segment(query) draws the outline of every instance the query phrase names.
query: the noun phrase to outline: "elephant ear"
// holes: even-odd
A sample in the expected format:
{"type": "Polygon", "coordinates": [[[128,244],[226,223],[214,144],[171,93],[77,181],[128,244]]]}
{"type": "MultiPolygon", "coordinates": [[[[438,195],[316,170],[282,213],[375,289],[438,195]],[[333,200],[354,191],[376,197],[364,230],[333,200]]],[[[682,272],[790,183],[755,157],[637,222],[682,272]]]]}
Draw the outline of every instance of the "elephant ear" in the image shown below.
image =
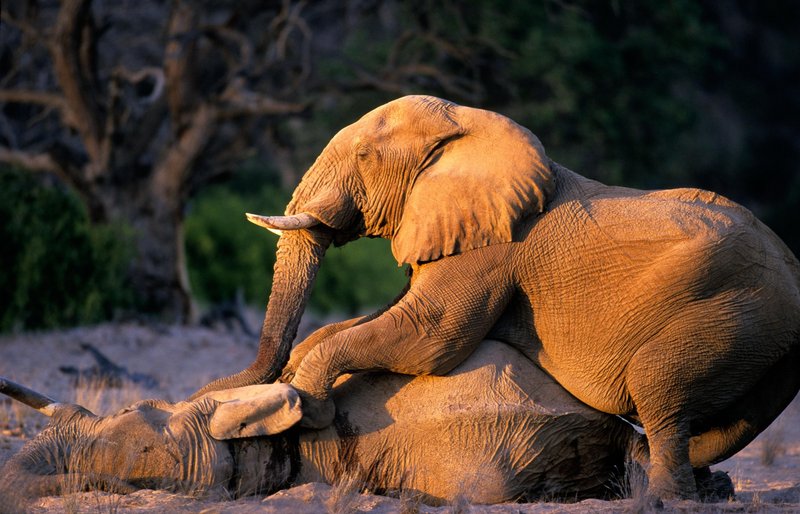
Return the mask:
{"type": "Polygon", "coordinates": [[[275,383],[258,385],[212,392],[204,396],[220,402],[209,420],[209,430],[212,437],[221,440],[278,434],[292,427],[303,417],[299,397],[295,390],[287,384],[275,383]]]}
{"type": "Polygon", "coordinates": [[[442,141],[432,163],[419,174],[407,199],[402,217],[392,241],[392,251],[399,264],[425,262],[494,244],[511,242],[519,222],[529,215],[542,212],[554,189],[554,179],[543,146],[531,132],[503,116],[487,111],[457,107],[456,118],[464,128],[459,136],[442,141]]]}

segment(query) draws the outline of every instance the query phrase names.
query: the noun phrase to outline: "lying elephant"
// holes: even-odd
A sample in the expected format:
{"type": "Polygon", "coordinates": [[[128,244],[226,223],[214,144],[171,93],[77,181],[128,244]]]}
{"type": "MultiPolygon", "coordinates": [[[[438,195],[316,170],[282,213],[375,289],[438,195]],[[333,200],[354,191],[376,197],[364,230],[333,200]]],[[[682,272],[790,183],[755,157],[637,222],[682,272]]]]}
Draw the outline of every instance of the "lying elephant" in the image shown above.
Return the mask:
{"type": "Polygon", "coordinates": [[[472,502],[491,503],[543,496],[574,498],[611,495],[621,482],[627,456],[642,460],[647,458],[646,442],[628,423],[582,405],[514,349],[502,343],[488,341],[446,377],[412,377],[389,374],[364,374],[347,378],[333,390],[340,412],[334,425],[318,431],[291,428],[302,416],[296,392],[288,385],[280,383],[213,392],[190,402],[141,401],[109,417],[97,417],[77,405],[60,404],[7,381],[0,381],[0,390],[52,416],[49,425],[8,462],[2,473],[8,489],[34,495],[59,494],[64,483],[84,483],[123,492],[138,488],[163,488],[206,492],[222,487],[237,495],[273,492],[280,488],[312,481],[334,482],[345,474],[361,479],[373,492],[404,489],[421,492],[427,502],[450,501],[461,492],[472,502]]]}
{"type": "Polygon", "coordinates": [[[304,425],[323,426],[334,418],[330,387],[342,373],[381,369],[416,375],[446,373],[464,360],[485,337],[499,339],[518,348],[578,399],[600,411],[635,419],[646,428],[652,453],[649,481],[652,497],[697,497],[692,471],[731,456],[764,430],[793,398],[800,387],[800,267],[791,251],[746,209],[714,193],[691,189],[648,192],[599,184],[550,161],[535,135],[503,116],[430,97],[410,96],[383,105],[337,133],[304,177],[282,217],[249,216],[252,221],[280,233],[274,277],[256,360],[244,371],[209,384],[198,393],[274,380],[288,359],[290,346],[326,247],[365,236],[390,238],[397,262],[410,264],[413,272],[408,291],[384,312],[324,327],[305,341],[289,364],[304,405],[304,425]]]}

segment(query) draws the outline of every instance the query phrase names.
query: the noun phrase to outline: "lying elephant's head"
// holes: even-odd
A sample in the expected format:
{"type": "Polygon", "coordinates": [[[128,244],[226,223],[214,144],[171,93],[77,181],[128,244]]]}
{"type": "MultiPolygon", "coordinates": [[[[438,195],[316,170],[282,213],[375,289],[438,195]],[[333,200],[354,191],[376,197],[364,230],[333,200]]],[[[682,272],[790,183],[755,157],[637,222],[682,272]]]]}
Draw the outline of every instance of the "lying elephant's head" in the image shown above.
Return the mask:
{"type": "Polygon", "coordinates": [[[141,401],[110,416],[100,417],[77,405],[61,404],[0,377],[0,391],[28,404],[51,416],[49,425],[9,461],[3,470],[3,483],[0,491],[27,497],[66,493],[88,488],[103,488],[118,492],[129,492],[143,487],[202,492],[222,487],[237,495],[273,492],[289,480],[291,465],[283,436],[252,438],[283,433],[302,417],[297,393],[289,386],[282,384],[263,385],[211,393],[196,401],[172,403],[156,400],[141,401]]]}
{"type": "Polygon", "coordinates": [[[262,330],[259,354],[255,362],[240,374],[212,383],[198,393],[273,380],[284,366],[322,256],[331,242],[342,244],[362,236],[390,238],[397,263],[422,263],[484,246],[511,241],[519,220],[542,211],[554,187],[549,161],[539,140],[529,131],[497,113],[461,106],[430,96],[407,96],[379,107],[336,134],[305,175],[286,210],[286,216],[247,215],[254,222],[282,234],[278,246],[273,285],[262,330]]]}

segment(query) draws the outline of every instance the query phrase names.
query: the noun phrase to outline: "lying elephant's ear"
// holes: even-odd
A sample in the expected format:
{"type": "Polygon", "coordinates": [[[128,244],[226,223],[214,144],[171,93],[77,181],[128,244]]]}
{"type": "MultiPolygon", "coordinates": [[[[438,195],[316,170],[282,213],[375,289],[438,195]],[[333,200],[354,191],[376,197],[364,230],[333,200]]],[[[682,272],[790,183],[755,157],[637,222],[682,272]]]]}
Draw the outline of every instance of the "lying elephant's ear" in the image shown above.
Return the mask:
{"type": "Polygon", "coordinates": [[[485,110],[457,107],[452,114],[463,130],[458,135],[440,142],[428,166],[418,176],[407,199],[401,221],[392,240],[392,251],[399,264],[423,262],[485,246],[512,241],[519,222],[528,215],[542,212],[554,189],[554,181],[548,159],[540,142],[531,132],[503,116],[485,110]]]}
{"type": "Polygon", "coordinates": [[[219,440],[270,435],[281,433],[296,424],[302,417],[299,397],[296,391],[287,384],[276,383],[259,385],[214,392],[204,396],[220,402],[210,419],[209,428],[211,436],[219,440]]]}

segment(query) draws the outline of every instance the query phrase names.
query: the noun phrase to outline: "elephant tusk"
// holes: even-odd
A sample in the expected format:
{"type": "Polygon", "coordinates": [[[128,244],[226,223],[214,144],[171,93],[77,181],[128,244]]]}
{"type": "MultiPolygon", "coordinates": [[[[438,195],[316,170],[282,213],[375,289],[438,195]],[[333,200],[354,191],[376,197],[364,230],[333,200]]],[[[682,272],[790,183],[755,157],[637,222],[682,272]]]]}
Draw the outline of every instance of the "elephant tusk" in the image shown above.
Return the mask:
{"type": "Polygon", "coordinates": [[[290,216],[265,216],[249,213],[245,213],[248,220],[253,223],[266,229],[280,236],[284,230],[298,230],[312,227],[320,223],[313,215],[306,213],[302,213],[290,216]]]}
{"type": "Polygon", "coordinates": [[[48,416],[52,416],[56,409],[62,404],[42,394],[14,382],[3,377],[0,377],[0,392],[35,409],[48,416]]]}

